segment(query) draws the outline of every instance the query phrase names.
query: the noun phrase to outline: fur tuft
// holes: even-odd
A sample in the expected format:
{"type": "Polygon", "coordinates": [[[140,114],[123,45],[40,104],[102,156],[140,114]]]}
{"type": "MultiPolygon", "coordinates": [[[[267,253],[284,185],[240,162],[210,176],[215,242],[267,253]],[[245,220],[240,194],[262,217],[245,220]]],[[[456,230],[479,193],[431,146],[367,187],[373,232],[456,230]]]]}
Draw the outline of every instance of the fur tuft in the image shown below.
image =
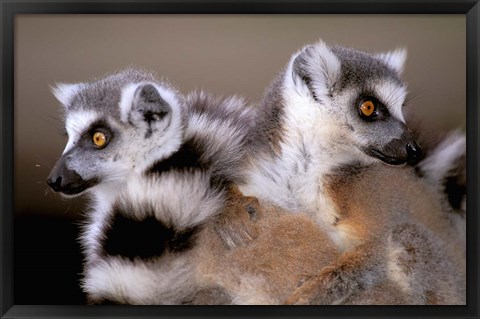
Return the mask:
{"type": "Polygon", "coordinates": [[[385,53],[381,53],[376,55],[376,57],[380,59],[399,74],[402,74],[404,69],[405,62],[407,58],[407,50],[404,48],[399,48],[395,50],[385,53]]]}
{"type": "Polygon", "coordinates": [[[82,83],[71,84],[63,83],[58,83],[53,87],[51,87],[51,90],[55,97],[64,107],[68,107],[73,98],[77,93],[81,91],[83,87],[82,83]]]}

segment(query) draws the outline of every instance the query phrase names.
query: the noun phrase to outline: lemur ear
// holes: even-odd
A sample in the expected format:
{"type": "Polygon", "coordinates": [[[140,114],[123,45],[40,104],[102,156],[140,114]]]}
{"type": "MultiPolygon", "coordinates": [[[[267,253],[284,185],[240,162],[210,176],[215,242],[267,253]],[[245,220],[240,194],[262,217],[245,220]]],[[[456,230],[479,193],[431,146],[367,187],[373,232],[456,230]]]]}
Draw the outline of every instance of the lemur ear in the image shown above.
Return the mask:
{"type": "Polygon", "coordinates": [[[65,83],[57,83],[55,86],[51,87],[51,90],[56,99],[65,107],[68,107],[72,99],[82,88],[82,83],[69,84],[65,83]]]}
{"type": "Polygon", "coordinates": [[[381,60],[394,70],[400,75],[403,71],[405,62],[407,57],[407,50],[404,48],[398,48],[396,50],[384,53],[377,54],[376,57],[381,60]]]}
{"type": "Polygon", "coordinates": [[[298,84],[298,80],[301,80],[309,89],[315,98],[325,94],[332,88],[337,81],[340,74],[341,66],[340,61],[330,49],[322,40],[318,43],[304,48],[292,58],[292,71],[295,84],[298,84]]]}
{"type": "Polygon", "coordinates": [[[158,90],[151,84],[145,84],[139,86],[136,90],[134,94],[133,105],[133,109],[138,112],[142,114],[144,121],[149,122],[159,121],[165,117],[171,110],[171,108],[167,102],[162,98],[158,90]]]}
{"type": "Polygon", "coordinates": [[[171,113],[172,109],[168,102],[162,97],[159,91],[154,84],[148,83],[142,83],[140,84],[132,85],[124,89],[122,93],[122,99],[120,103],[123,121],[128,122],[145,127],[155,125],[163,122],[164,119],[171,113]]]}

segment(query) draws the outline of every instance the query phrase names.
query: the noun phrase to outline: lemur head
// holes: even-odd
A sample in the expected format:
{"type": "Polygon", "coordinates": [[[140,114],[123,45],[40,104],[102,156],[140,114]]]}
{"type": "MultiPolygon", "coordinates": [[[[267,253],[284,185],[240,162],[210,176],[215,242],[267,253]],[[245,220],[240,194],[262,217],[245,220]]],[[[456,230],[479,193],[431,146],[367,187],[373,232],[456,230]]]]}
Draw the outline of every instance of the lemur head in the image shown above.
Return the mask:
{"type": "Polygon", "coordinates": [[[132,173],[141,173],[149,166],[174,152],[179,146],[182,140],[183,126],[181,106],[183,100],[177,92],[169,86],[156,80],[153,75],[132,68],[89,83],[67,84],[59,84],[52,91],[65,109],[65,119],[68,141],[63,153],[50,173],[47,182],[54,191],[67,195],[77,195],[99,184],[117,183],[125,180],[132,173]]]}
{"type": "Polygon", "coordinates": [[[406,56],[406,50],[398,50],[382,54],[372,55],[365,52],[335,46],[329,47],[323,41],[313,45],[307,46],[291,57],[284,79],[285,98],[294,112],[297,104],[312,105],[313,112],[306,115],[315,117],[318,127],[328,127],[332,135],[324,137],[333,141],[337,146],[343,143],[350,150],[359,150],[366,162],[375,159],[394,165],[417,162],[421,155],[421,150],[405,123],[402,112],[402,107],[405,102],[407,92],[405,84],[400,78],[406,56]]]}

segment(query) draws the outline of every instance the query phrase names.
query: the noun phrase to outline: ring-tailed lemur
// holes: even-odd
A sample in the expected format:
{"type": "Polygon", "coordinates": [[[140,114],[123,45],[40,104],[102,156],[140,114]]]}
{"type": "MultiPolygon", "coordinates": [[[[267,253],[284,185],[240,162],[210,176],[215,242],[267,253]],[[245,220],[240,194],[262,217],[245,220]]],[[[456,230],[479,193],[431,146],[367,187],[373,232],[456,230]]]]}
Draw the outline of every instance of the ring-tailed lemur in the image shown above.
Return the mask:
{"type": "Polygon", "coordinates": [[[232,185],[241,181],[249,129],[254,121],[244,103],[238,99],[216,100],[204,94],[191,94],[185,99],[169,86],[157,81],[152,75],[134,70],[127,70],[90,83],[58,86],[53,92],[65,107],[68,142],[64,152],[49,175],[48,183],[56,191],[68,196],[86,193],[92,197],[91,209],[81,239],[85,255],[83,287],[91,303],[110,302],[136,304],[231,303],[241,304],[280,303],[286,299],[304,274],[314,275],[339,254],[308,216],[288,214],[272,206],[259,206],[255,199],[242,196],[232,185]],[[254,243],[242,245],[249,240],[254,243]]]}
{"type": "MultiPolygon", "coordinates": [[[[312,221],[303,215],[286,214],[277,208],[267,205],[258,206],[254,200],[240,196],[226,186],[232,181],[239,181],[248,129],[252,122],[251,115],[240,102],[232,99],[221,102],[212,100],[203,95],[191,95],[186,102],[188,113],[184,124],[179,110],[182,99],[168,86],[152,83],[154,77],[130,70],[93,83],[59,87],[55,94],[66,107],[69,141],[65,151],[50,175],[49,182],[55,190],[72,195],[87,191],[94,197],[93,208],[82,239],[86,255],[84,288],[93,302],[111,301],[121,303],[161,304],[174,303],[281,303],[291,292],[302,275],[313,276],[338,256],[338,251],[312,221]],[[236,248],[242,237],[252,240],[250,244],[236,248]]],[[[378,280],[366,294],[386,290],[390,299],[369,296],[369,301],[380,303],[411,303],[411,298],[387,281],[378,280]]],[[[356,303],[366,299],[361,297],[365,292],[357,293],[356,303]]]]}
{"type": "MultiPolygon", "coordinates": [[[[414,165],[422,158],[421,150],[404,121],[402,109],[407,93],[406,86],[400,77],[406,56],[405,49],[376,55],[319,42],[304,48],[293,55],[285,70],[274,81],[260,104],[255,136],[252,140],[254,153],[247,183],[241,185],[241,191],[247,195],[265,199],[292,211],[304,211],[310,213],[320,226],[341,249],[351,253],[351,259],[345,258],[346,263],[355,258],[355,247],[366,242],[378,242],[381,233],[407,222],[416,227],[425,227],[439,238],[440,244],[450,262],[460,263],[454,271],[465,275],[465,248],[464,233],[457,225],[465,222],[447,204],[440,191],[428,183],[427,179],[418,178],[411,167],[388,167],[377,163],[382,162],[392,166],[400,166],[407,163],[414,165]]],[[[424,172],[436,174],[425,165],[421,167],[424,172]]],[[[465,286],[464,276],[457,284],[465,286]]],[[[463,151],[459,148],[453,148],[449,151],[463,151]]]]}

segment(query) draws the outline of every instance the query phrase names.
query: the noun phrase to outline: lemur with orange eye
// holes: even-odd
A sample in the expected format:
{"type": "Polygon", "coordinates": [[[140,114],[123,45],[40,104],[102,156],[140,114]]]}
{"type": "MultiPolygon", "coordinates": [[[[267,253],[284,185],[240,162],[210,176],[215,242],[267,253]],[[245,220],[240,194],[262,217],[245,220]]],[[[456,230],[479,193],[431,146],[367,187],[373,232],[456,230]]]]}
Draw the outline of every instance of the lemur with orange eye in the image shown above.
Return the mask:
{"type": "Polygon", "coordinates": [[[259,205],[257,199],[243,196],[235,187],[242,179],[253,112],[239,99],[215,99],[203,93],[193,93],[185,98],[168,84],[159,81],[152,75],[132,68],[91,82],[58,85],[53,92],[65,108],[66,127],[69,139],[64,151],[49,176],[48,182],[52,189],[66,196],[89,195],[92,201],[81,238],[85,259],[82,287],[91,303],[148,304],[280,304],[289,296],[303,275],[314,275],[338,256],[338,252],[308,216],[301,214],[293,215],[271,205],[259,205]]]}
{"type": "MultiPolygon", "coordinates": [[[[86,256],[83,287],[92,303],[163,304],[199,303],[204,304],[283,304],[304,277],[311,278],[343,261],[339,250],[322,229],[305,214],[287,212],[262,200],[258,202],[237,192],[234,185],[242,183],[252,130],[254,112],[239,99],[215,100],[203,94],[193,94],[185,99],[169,85],[159,82],[150,74],[133,70],[127,70],[93,82],[59,86],[53,91],[65,108],[69,139],[66,148],[49,176],[48,182],[54,190],[68,196],[88,193],[92,198],[92,208],[81,239],[86,256]]],[[[375,281],[362,275],[351,285],[329,287],[325,291],[335,294],[326,302],[390,304],[407,303],[457,303],[454,289],[445,287],[429,277],[424,272],[435,272],[445,285],[453,285],[448,261],[440,260],[435,237],[427,231],[419,230],[422,240],[410,242],[409,234],[417,231],[413,225],[394,230],[384,247],[371,252],[376,255],[377,269],[363,268],[375,274],[375,281]],[[397,274],[405,274],[402,264],[417,272],[410,277],[430,290],[406,291],[384,271],[388,266],[397,267],[397,274]],[[432,259],[405,262],[402,258],[412,248],[422,258],[429,251],[432,259]],[[393,247],[397,253],[391,256],[380,253],[393,247]]]]}
{"type": "MultiPolygon", "coordinates": [[[[441,184],[465,154],[465,136],[461,134],[451,135],[448,142],[439,144],[430,157],[419,163],[422,158],[421,149],[405,122],[402,109],[407,97],[406,83],[400,78],[406,57],[405,49],[376,55],[339,46],[330,46],[321,41],[305,47],[294,54],[285,68],[273,82],[258,105],[256,132],[252,133],[251,165],[247,172],[247,180],[239,189],[246,195],[269,201],[288,210],[307,212],[342,252],[346,252],[336,266],[326,269],[318,276],[307,281],[290,299],[289,303],[328,303],[345,302],[354,289],[369,289],[382,272],[402,286],[405,292],[415,295],[416,302],[423,303],[432,292],[428,287],[429,283],[436,282],[441,285],[442,278],[435,270],[418,282],[410,266],[413,261],[424,260],[433,263],[441,261],[428,255],[432,250],[444,254],[442,268],[455,278],[452,284],[453,290],[460,291],[461,299],[451,298],[451,302],[465,301],[465,213],[450,204],[441,184]],[[385,251],[386,243],[399,232],[408,237],[402,246],[407,252],[385,251]],[[398,261],[383,268],[376,257],[381,253],[398,261]],[[428,237],[433,240],[436,248],[425,246],[422,251],[413,247],[428,237]]],[[[447,295],[443,302],[449,303],[447,295]]]]}

